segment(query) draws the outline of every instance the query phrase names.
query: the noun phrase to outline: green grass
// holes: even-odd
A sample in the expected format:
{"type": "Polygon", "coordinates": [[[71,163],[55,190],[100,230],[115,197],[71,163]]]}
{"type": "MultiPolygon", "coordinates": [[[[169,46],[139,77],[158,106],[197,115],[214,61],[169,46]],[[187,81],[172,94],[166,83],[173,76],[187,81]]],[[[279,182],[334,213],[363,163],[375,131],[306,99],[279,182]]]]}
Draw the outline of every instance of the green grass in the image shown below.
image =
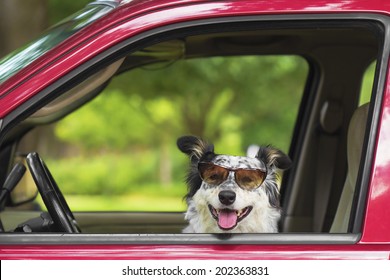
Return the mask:
{"type": "MultiPolygon", "coordinates": [[[[66,199],[72,211],[150,211],[161,211],[165,212],[176,211],[184,211],[186,207],[184,202],[181,196],[169,196],[161,197],[157,195],[144,194],[136,194],[112,196],[105,196],[95,195],[91,196],[83,195],[66,195],[66,199]]],[[[39,199],[39,204],[43,206],[43,202],[39,199]]]]}

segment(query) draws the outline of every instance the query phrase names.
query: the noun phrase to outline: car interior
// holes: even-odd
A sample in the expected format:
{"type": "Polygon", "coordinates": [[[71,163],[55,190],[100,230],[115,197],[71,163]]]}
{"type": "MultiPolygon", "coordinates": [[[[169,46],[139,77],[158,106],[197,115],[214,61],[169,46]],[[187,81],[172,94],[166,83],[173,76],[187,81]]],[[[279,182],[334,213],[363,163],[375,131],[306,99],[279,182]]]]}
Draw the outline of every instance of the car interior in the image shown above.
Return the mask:
{"type": "MultiPolygon", "coordinates": [[[[361,159],[370,159],[368,142],[374,130],[372,114],[374,109],[376,92],[380,90],[373,82],[371,99],[362,104],[361,91],[364,76],[369,66],[382,67],[383,30],[381,24],[373,20],[330,16],[321,20],[306,19],[292,20],[257,20],[253,17],[226,23],[222,21],[194,23],[188,26],[172,26],[136,41],[126,41],[105,53],[104,57],[84,67],[76,78],[64,79],[58,83],[55,97],[42,98],[50,93],[42,93],[22,120],[12,125],[1,144],[0,163],[11,162],[11,158],[27,154],[27,165],[40,166],[42,173],[51,174],[39,157],[33,162],[34,149],[19,151],[18,147],[26,135],[36,127],[54,122],[73,112],[99,95],[115,76],[122,75],[137,68],[160,63],[168,64],[175,61],[226,56],[248,56],[294,55],[304,58],[307,62],[309,69],[294,126],[288,153],[293,162],[292,168],[284,173],[280,184],[282,215],[280,226],[280,233],[359,233],[362,221],[362,217],[358,209],[362,204],[367,184],[367,172],[370,163],[361,159]]],[[[95,234],[179,234],[186,224],[182,212],[108,212],[103,210],[96,212],[61,212],[58,219],[68,219],[73,226],[77,222],[77,230],[72,226],[64,232],[95,234]]],[[[26,222],[38,216],[41,211],[21,209],[10,204],[0,215],[5,233],[17,228],[22,232],[26,222]]],[[[62,204],[66,204],[66,194],[64,194],[62,204]]]]}

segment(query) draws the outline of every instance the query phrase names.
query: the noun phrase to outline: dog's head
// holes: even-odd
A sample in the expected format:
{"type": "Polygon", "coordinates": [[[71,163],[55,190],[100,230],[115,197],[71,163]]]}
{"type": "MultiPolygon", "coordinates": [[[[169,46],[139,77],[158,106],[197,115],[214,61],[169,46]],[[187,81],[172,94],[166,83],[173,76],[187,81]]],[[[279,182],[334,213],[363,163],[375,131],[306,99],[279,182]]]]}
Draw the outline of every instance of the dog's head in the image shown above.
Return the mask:
{"type": "Polygon", "coordinates": [[[279,205],[279,194],[276,175],[276,169],[288,169],[292,163],[289,157],[282,152],[270,146],[264,146],[260,147],[255,157],[236,156],[215,154],[213,145],[199,138],[192,136],[183,136],[177,140],[178,148],[189,156],[191,162],[189,171],[187,176],[188,192],[186,199],[188,206],[186,217],[194,232],[206,232],[210,233],[221,232],[277,232],[277,222],[280,216],[279,205]]]}

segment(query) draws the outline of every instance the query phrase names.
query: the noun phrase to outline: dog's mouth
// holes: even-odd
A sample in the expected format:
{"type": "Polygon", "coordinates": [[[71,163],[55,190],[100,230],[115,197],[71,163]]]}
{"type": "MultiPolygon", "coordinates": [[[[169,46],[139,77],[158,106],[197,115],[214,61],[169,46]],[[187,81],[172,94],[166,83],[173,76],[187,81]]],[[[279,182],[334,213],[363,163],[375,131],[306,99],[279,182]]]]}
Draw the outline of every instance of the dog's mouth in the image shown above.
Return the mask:
{"type": "Polygon", "coordinates": [[[234,228],[241,221],[246,217],[248,216],[251,211],[253,207],[251,206],[246,207],[240,210],[228,209],[227,208],[221,209],[215,209],[213,206],[209,205],[208,206],[212,216],[217,222],[219,227],[223,230],[230,230],[234,228]]]}

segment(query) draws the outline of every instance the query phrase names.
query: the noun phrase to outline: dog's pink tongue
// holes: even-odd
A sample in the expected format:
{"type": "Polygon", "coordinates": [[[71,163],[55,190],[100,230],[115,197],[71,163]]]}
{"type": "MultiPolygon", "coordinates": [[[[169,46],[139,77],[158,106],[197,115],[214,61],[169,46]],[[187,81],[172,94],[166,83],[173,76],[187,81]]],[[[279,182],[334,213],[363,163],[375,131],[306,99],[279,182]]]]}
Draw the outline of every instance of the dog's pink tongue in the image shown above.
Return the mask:
{"type": "Polygon", "coordinates": [[[231,210],[225,209],[224,209],[220,211],[218,217],[218,222],[219,226],[223,229],[230,229],[234,227],[236,225],[237,221],[237,217],[236,212],[231,210]]]}

